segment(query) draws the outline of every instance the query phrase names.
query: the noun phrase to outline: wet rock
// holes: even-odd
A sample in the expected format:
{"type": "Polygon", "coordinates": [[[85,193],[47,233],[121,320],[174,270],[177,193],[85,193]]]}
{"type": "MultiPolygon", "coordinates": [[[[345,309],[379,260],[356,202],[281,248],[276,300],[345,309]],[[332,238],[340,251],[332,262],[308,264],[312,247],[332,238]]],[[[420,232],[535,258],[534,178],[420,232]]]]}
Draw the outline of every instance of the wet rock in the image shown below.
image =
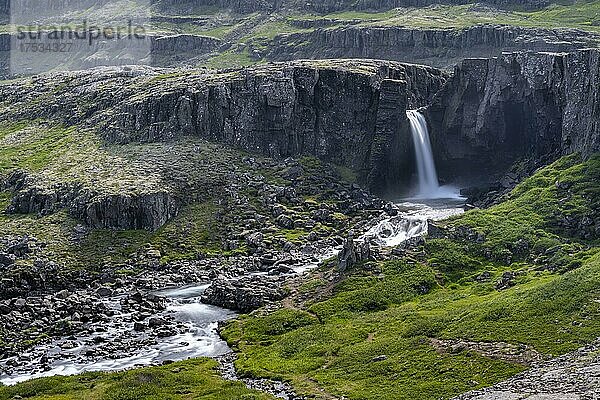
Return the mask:
{"type": "Polygon", "coordinates": [[[294,222],[292,219],[285,215],[281,215],[276,219],[276,223],[281,227],[285,229],[293,229],[294,227],[294,222]]]}
{"type": "Polygon", "coordinates": [[[370,361],[373,362],[380,362],[388,360],[386,355],[381,355],[379,356],[375,357],[370,361]]]}
{"type": "Polygon", "coordinates": [[[366,261],[371,258],[371,249],[368,241],[355,241],[353,233],[350,232],[344,243],[343,247],[338,256],[338,270],[344,272],[359,262],[366,261]]]}
{"type": "Polygon", "coordinates": [[[147,330],[148,328],[148,327],[145,323],[139,322],[135,321],[137,322],[134,322],[134,330],[138,332],[143,332],[147,330]]]}
{"type": "MultiPolygon", "coordinates": [[[[517,393],[518,397],[562,400],[573,399],[592,399],[597,396],[600,385],[600,343],[597,341],[583,348],[549,361],[540,361],[538,358],[532,368],[505,381],[488,388],[474,391],[458,396],[454,400],[514,399],[517,393]]],[[[501,352],[507,354],[506,349],[501,352]]]]}
{"type": "Polygon", "coordinates": [[[441,239],[445,237],[446,237],[446,232],[444,228],[433,220],[428,220],[427,222],[428,226],[427,227],[428,237],[432,239],[441,239]]]}
{"type": "Polygon", "coordinates": [[[112,296],[114,292],[111,288],[103,286],[103,287],[98,288],[96,292],[99,296],[104,297],[110,297],[112,296]]]}
{"type": "Polygon", "coordinates": [[[295,180],[301,177],[304,173],[304,172],[303,168],[299,165],[294,165],[289,168],[283,173],[283,177],[286,179],[291,180],[295,180]]]}
{"type": "Polygon", "coordinates": [[[220,306],[228,309],[245,313],[255,310],[271,302],[283,299],[287,294],[276,277],[262,278],[254,278],[250,277],[231,281],[220,279],[213,283],[205,292],[202,297],[202,301],[208,304],[220,306]]]}

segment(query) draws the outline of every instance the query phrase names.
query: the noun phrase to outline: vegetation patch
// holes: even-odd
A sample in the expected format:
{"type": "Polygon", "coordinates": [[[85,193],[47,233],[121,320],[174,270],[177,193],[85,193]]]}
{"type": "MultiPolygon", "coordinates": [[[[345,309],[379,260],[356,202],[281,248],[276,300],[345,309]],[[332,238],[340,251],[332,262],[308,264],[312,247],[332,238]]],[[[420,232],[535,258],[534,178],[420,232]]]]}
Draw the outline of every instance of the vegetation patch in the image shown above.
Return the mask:
{"type": "Polygon", "coordinates": [[[261,392],[247,389],[243,383],[223,380],[219,375],[216,361],[207,359],[199,359],[181,362],[159,367],[143,368],[126,372],[110,373],[87,373],[78,376],[41,378],[9,387],[0,387],[0,400],[7,400],[21,398],[35,400],[160,400],[209,399],[213,400],[246,399],[273,399],[273,397],[261,392]]]}
{"type": "Polygon", "coordinates": [[[427,240],[424,247],[412,250],[411,256],[355,268],[336,281],[332,292],[318,293],[325,280],[316,276],[298,296],[312,292],[317,301],[304,303],[303,308],[251,315],[229,323],[222,334],[241,353],[236,365],[244,374],[288,380],[301,394],[343,396],[350,399],[448,399],[463,392],[493,384],[527,368],[516,360],[491,359],[468,349],[444,352],[432,346],[432,339],[465,340],[472,342],[522,344],[548,357],[566,353],[592,341],[600,335],[600,258],[595,237],[582,237],[578,231],[558,223],[565,214],[575,219],[597,215],[599,157],[585,161],[571,155],[543,169],[517,187],[506,202],[487,210],[477,210],[447,221],[442,228],[449,237],[427,240]],[[567,268],[554,268],[547,262],[562,251],[567,268]],[[304,322],[296,327],[288,321],[291,316],[304,322]],[[267,329],[280,320],[286,329],[267,329]],[[517,240],[527,240],[527,246],[515,247],[517,240]]]}

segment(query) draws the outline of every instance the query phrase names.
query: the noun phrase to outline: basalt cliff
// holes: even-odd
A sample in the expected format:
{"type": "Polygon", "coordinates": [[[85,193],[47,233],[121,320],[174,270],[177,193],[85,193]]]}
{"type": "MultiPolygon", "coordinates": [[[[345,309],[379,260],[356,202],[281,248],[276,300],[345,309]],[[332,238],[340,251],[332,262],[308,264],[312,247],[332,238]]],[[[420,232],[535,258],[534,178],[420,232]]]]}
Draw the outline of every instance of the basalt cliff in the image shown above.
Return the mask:
{"type": "MultiPolygon", "coordinates": [[[[533,159],[536,165],[543,165],[563,155],[578,152],[586,156],[600,150],[599,103],[595,94],[600,76],[599,52],[594,49],[569,53],[512,53],[489,59],[466,59],[450,74],[433,68],[385,61],[346,60],[281,63],[239,70],[210,71],[139,68],[101,69],[25,79],[20,83],[0,86],[3,118],[32,120],[53,118],[68,126],[97,130],[107,143],[176,143],[187,137],[195,137],[278,159],[310,155],[357,173],[359,182],[375,193],[390,195],[394,188],[407,187],[415,173],[413,149],[406,110],[424,108],[430,127],[434,151],[443,180],[476,180],[504,173],[518,160],[533,159]]],[[[97,227],[138,228],[157,229],[173,216],[186,200],[186,190],[144,192],[139,194],[95,196],[94,189],[72,183],[55,186],[50,190],[37,179],[17,175],[10,184],[16,191],[11,208],[14,212],[35,212],[63,207],[69,203],[73,214],[97,227]]]]}

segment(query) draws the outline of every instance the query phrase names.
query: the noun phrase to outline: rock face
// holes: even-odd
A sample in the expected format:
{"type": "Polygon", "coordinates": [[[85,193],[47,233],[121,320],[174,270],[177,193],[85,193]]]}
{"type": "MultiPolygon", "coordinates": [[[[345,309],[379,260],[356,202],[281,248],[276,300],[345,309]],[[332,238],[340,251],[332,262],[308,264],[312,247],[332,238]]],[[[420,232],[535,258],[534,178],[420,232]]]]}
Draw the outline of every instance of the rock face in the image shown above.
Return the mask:
{"type": "Polygon", "coordinates": [[[434,150],[440,171],[452,171],[456,175],[469,175],[471,171],[478,171],[482,174],[504,171],[506,167],[517,159],[525,157],[554,159],[560,155],[581,152],[585,157],[600,150],[600,104],[596,95],[600,79],[600,52],[596,50],[582,50],[570,53],[513,53],[490,59],[468,59],[457,66],[453,77],[435,99],[426,112],[431,129],[434,150]]]}
{"type": "Polygon", "coordinates": [[[498,55],[504,51],[528,50],[539,51],[566,51],[595,46],[600,42],[600,36],[573,29],[555,30],[523,28],[510,26],[488,25],[479,25],[460,30],[454,29],[415,29],[400,27],[361,27],[353,26],[336,29],[319,29],[306,33],[285,34],[277,36],[268,47],[265,58],[279,61],[303,58],[370,58],[422,63],[438,67],[447,67],[466,57],[490,57],[498,55]]]}
{"type": "Polygon", "coordinates": [[[190,60],[196,56],[203,55],[216,51],[224,43],[220,40],[212,37],[186,34],[178,34],[180,35],[160,36],[154,36],[150,38],[151,59],[152,58],[151,64],[156,66],[167,65],[172,65],[180,59],[183,61],[190,60]]]}
{"type": "MultiPolygon", "coordinates": [[[[81,124],[98,129],[108,142],[121,144],[133,142],[164,142],[190,136],[277,158],[310,155],[353,170],[373,192],[381,194],[408,181],[414,172],[412,143],[405,111],[430,104],[426,112],[439,171],[445,180],[476,174],[482,176],[505,171],[515,160],[528,157],[548,162],[562,154],[581,152],[586,156],[600,150],[599,105],[595,96],[600,80],[599,50],[581,50],[570,53],[512,53],[489,59],[469,59],[459,64],[450,80],[445,72],[432,68],[385,61],[360,60],[303,61],[273,64],[239,70],[207,71],[164,70],[140,67],[113,68],[36,77],[31,83],[0,86],[0,98],[4,99],[7,118],[54,118],[70,125],[81,124]],[[44,97],[46,106],[40,109],[34,99],[44,97]]],[[[77,214],[93,220],[107,208],[126,208],[129,221],[154,221],[155,210],[177,210],[176,201],[154,193],[150,202],[141,197],[117,204],[109,198],[99,200],[98,206],[77,214]]],[[[26,210],[40,210],[41,193],[32,193],[29,197],[37,200],[22,202],[26,210]]]]}
{"type": "Polygon", "coordinates": [[[12,213],[30,214],[28,213],[49,214],[66,207],[71,215],[83,221],[88,225],[95,228],[128,229],[141,229],[156,230],[177,214],[181,205],[168,191],[133,194],[122,193],[116,194],[97,193],[80,185],[61,184],[48,187],[37,183],[34,177],[30,177],[19,170],[9,178],[7,187],[15,192],[7,212],[12,213]]]}
{"type": "MultiPolygon", "coordinates": [[[[194,64],[194,60],[218,50],[223,44],[222,40],[207,36],[184,34],[162,36],[152,35],[146,36],[147,44],[147,49],[142,49],[144,53],[136,53],[135,60],[145,64],[150,64],[156,66],[166,66],[179,65],[183,63],[194,64]]],[[[70,56],[82,69],[95,67],[99,65],[114,64],[115,59],[107,58],[103,53],[107,50],[99,45],[95,52],[90,54],[90,48],[87,41],[74,41],[68,54],[64,56],[68,62],[70,56]],[[85,60],[81,60],[82,54],[86,55],[85,60]]],[[[0,77],[10,77],[10,54],[11,48],[16,49],[19,43],[15,43],[15,38],[8,34],[0,34],[0,77]]],[[[117,50],[128,45],[126,40],[117,43],[113,49],[117,50]]],[[[131,63],[129,59],[123,59],[124,64],[131,63]]]]}
{"type": "Polygon", "coordinates": [[[2,79],[9,76],[10,60],[10,36],[7,34],[0,34],[0,79],[2,79]]]}
{"type": "MultiPolygon", "coordinates": [[[[305,10],[321,13],[328,13],[352,10],[362,10],[381,11],[401,7],[421,7],[436,4],[468,4],[469,0],[351,0],[310,0],[302,3],[295,0],[163,0],[157,3],[164,10],[178,9],[189,10],[200,7],[214,7],[244,14],[263,11],[292,10],[298,11],[305,10]]],[[[539,8],[549,4],[548,0],[489,0],[484,3],[500,7],[515,6],[523,8],[539,8]]]]}
{"type": "Polygon", "coordinates": [[[407,157],[393,157],[394,150],[403,154],[408,154],[408,133],[405,111],[409,106],[424,105],[445,80],[445,75],[439,71],[422,67],[380,62],[328,62],[328,64],[310,63],[271,66],[232,74],[219,80],[190,82],[183,85],[170,83],[169,91],[162,89],[116,106],[104,130],[106,139],[112,142],[147,141],[168,140],[183,134],[191,134],[276,158],[309,154],[356,171],[374,189],[399,179],[399,161],[407,161],[407,157]]]}
{"type": "Polygon", "coordinates": [[[159,2],[155,1],[162,10],[169,10],[175,8],[185,10],[193,10],[202,7],[214,7],[222,9],[228,9],[238,13],[251,13],[261,11],[272,11],[279,7],[283,0],[163,0],[159,2]]]}
{"type": "Polygon", "coordinates": [[[536,363],[533,368],[505,381],[486,389],[474,391],[457,397],[454,400],[517,399],[531,398],[564,400],[593,399],[600,395],[600,359],[598,351],[600,347],[600,342],[596,342],[576,351],[547,362],[536,363]]]}
{"type": "Polygon", "coordinates": [[[302,155],[310,155],[355,170],[363,181],[376,191],[399,183],[412,169],[412,155],[406,109],[426,105],[447,79],[445,72],[426,67],[379,61],[348,61],[300,62],[262,66],[249,69],[207,73],[200,71],[164,77],[166,71],[143,68],[137,70],[109,69],[78,73],[70,73],[63,77],[46,75],[37,79],[36,90],[18,85],[0,88],[2,98],[13,103],[20,114],[41,117],[62,118],[68,124],[84,121],[100,129],[106,141],[114,143],[165,141],[189,135],[278,158],[302,155]],[[30,96],[43,96],[53,92],[48,101],[55,103],[42,110],[27,104],[30,96]],[[70,88],[60,88],[62,78],[78,82],[76,96],[70,88]]]}

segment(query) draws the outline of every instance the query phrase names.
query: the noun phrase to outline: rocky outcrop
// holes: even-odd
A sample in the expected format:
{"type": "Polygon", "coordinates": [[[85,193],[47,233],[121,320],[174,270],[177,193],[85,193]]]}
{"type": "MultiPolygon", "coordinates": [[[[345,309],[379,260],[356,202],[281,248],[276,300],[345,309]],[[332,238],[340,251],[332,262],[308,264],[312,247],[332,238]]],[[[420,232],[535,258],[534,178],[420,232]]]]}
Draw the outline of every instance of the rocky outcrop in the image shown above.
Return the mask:
{"type": "Polygon", "coordinates": [[[309,32],[279,35],[272,41],[263,55],[266,59],[279,61],[303,58],[370,58],[422,63],[438,67],[447,67],[466,57],[489,57],[496,56],[505,51],[527,50],[540,51],[569,51],[582,48],[596,46],[600,43],[600,36],[573,29],[540,29],[495,25],[481,25],[462,29],[417,29],[401,27],[363,27],[355,26],[333,29],[319,29],[309,32]]]}
{"type": "Polygon", "coordinates": [[[35,177],[26,174],[22,172],[17,172],[9,179],[7,188],[12,189],[14,194],[7,212],[12,213],[28,214],[33,213],[46,215],[64,208],[68,209],[71,215],[83,221],[92,228],[129,229],[141,229],[156,230],[177,214],[181,205],[169,192],[139,193],[129,193],[125,192],[110,194],[97,192],[78,184],[60,184],[49,186],[38,184],[35,177]]]}
{"type": "Polygon", "coordinates": [[[433,146],[440,171],[457,175],[471,175],[474,171],[481,176],[504,170],[514,161],[526,157],[550,161],[563,154],[579,152],[586,156],[600,150],[600,108],[596,94],[600,80],[600,52],[596,50],[584,50],[571,53],[513,53],[490,59],[469,59],[458,65],[452,78],[427,110],[427,117],[431,126],[433,146]]]}
{"type": "MultiPolygon", "coordinates": [[[[274,66],[236,73],[218,81],[202,81],[181,86],[172,82],[169,91],[159,89],[148,96],[138,97],[133,101],[127,101],[113,110],[104,129],[106,139],[113,142],[169,140],[183,134],[199,135],[204,138],[278,158],[306,154],[315,155],[323,160],[354,169],[375,189],[399,178],[399,169],[391,170],[389,166],[397,167],[398,162],[389,150],[398,149],[403,155],[408,153],[408,129],[403,137],[398,133],[407,125],[404,111],[410,106],[425,104],[446,78],[438,71],[421,67],[379,62],[329,62],[325,63],[301,63],[274,66]]],[[[400,160],[407,161],[407,157],[400,156],[400,160]]]]}
{"type": "Polygon", "coordinates": [[[598,397],[600,384],[600,341],[596,340],[595,342],[583,348],[550,361],[535,363],[532,368],[505,381],[486,389],[473,391],[455,398],[455,400],[515,399],[519,398],[540,399],[592,399],[598,397]]]}
{"type": "MultiPolygon", "coordinates": [[[[176,35],[148,35],[143,39],[136,41],[126,38],[119,40],[113,40],[108,44],[103,41],[95,41],[90,44],[87,39],[81,40],[67,40],[62,42],[70,49],[58,56],[49,54],[47,64],[67,69],[84,69],[107,65],[147,64],[157,66],[166,66],[179,65],[183,62],[191,63],[200,56],[207,55],[216,51],[223,45],[222,40],[208,36],[184,34],[176,35]]],[[[0,74],[4,76],[10,76],[9,52],[13,49],[19,53],[15,59],[13,72],[18,74],[29,71],[29,74],[44,72],[48,66],[32,66],[32,59],[18,49],[24,42],[8,34],[0,34],[0,74]]],[[[48,38],[53,32],[46,32],[44,37],[38,42],[56,46],[57,40],[48,38]]]]}
{"type": "MultiPolygon", "coordinates": [[[[320,0],[322,1],[313,0],[306,3],[306,8],[321,13],[329,13],[347,10],[370,10],[377,11],[388,10],[401,7],[424,7],[436,4],[462,5],[472,3],[467,0],[357,0],[320,0]]],[[[546,6],[550,3],[548,0],[486,0],[485,3],[493,6],[504,7],[515,6],[523,8],[538,8],[546,6]]]]}
{"type": "Polygon", "coordinates": [[[181,53],[185,52],[204,53],[215,51],[223,44],[221,40],[212,37],[186,34],[178,34],[180,35],[162,36],[155,36],[151,37],[151,50],[153,54],[172,53],[181,53]]]}
{"type": "Polygon", "coordinates": [[[0,34],[0,79],[7,78],[10,74],[10,36],[7,34],[0,34]]]}
{"type": "Polygon", "coordinates": [[[151,36],[149,49],[151,56],[150,64],[156,66],[169,66],[185,64],[194,64],[197,59],[217,51],[223,44],[222,40],[215,38],[206,36],[186,34],[178,34],[180,35],[158,36],[151,36]]]}
{"type": "Polygon", "coordinates": [[[10,1],[8,0],[0,0],[0,23],[7,23],[10,19],[10,1]]]}
{"type": "Polygon", "coordinates": [[[167,11],[171,10],[174,8],[180,10],[189,10],[191,11],[203,7],[214,7],[222,9],[228,9],[238,13],[251,13],[261,11],[272,11],[278,8],[282,1],[283,0],[156,0],[155,2],[162,10],[167,11]]]}
{"type": "Polygon", "coordinates": [[[202,297],[202,302],[213,305],[244,313],[248,313],[273,302],[284,299],[288,292],[281,286],[282,279],[278,277],[269,279],[261,279],[257,277],[246,277],[241,279],[231,280],[218,279],[206,290],[202,297]]]}

